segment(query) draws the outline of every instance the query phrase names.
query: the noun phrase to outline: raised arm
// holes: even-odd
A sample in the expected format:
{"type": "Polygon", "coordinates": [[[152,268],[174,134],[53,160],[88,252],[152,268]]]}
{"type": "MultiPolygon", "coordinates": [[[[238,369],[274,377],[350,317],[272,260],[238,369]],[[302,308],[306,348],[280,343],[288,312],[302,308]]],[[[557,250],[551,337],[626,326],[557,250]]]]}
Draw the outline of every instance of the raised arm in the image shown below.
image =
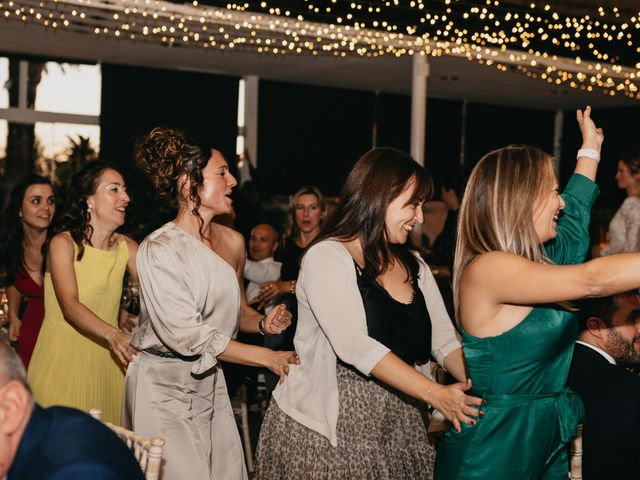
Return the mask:
{"type": "Polygon", "coordinates": [[[604,140],[604,135],[602,129],[597,127],[591,117],[591,107],[587,106],[584,111],[577,110],[576,115],[582,136],[582,144],[581,149],[594,150],[597,154],[598,160],[595,160],[589,156],[578,156],[575,172],[585,176],[593,181],[595,181],[601,147],[604,140]]]}
{"type": "Polygon", "coordinates": [[[74,268],[74,253],[73,241],[67,234],[58,234],[51,241],[47,260],[51,274],[52,282],[58,303],[66,320],[81,331],[99,339],[103,339],[117,356],[123,365],[127,364],[137,352],[133,347],[129,345],[130,336],[104,321],[79,301],[77,281],[74,268]]]}
{"type": "MultiPolygon", "coordinates": [[[[524,305],[547,304],[574,300],[587,297],[597,297],[606,296],[640,287],[640,254],[623,254],[598,258],[582,264],[564,266],[540,264],[511,253],[499,252],[492,252],[479,256],[467,269],[464,275],[461,295],[466,294],[477,300],[481,297],[495,305],[524,305]]],[[[471,300],[470,305],[476,304],[471,300]]]]}

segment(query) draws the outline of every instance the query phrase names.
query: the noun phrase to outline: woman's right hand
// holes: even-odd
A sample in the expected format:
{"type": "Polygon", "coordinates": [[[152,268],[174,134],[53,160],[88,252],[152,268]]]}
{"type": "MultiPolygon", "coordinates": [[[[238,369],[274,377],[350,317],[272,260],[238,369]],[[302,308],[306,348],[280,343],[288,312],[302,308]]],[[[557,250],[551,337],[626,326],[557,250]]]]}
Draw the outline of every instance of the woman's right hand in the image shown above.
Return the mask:
{"type": "Polygon", "coordinates": [[[294,364],[296,365],[300,364],[300,360],[295,351],[271,351],[268,356],[267,362],[265,366],[274,373],[279,376],[279,383],[283,383],[289,372],[289,365],[294,364]]]}
{"type": "Polygon", "coordinates": [[[468,416],[479,416],[480,412],[478,408],[473,408],[472,405],[481,406],[483,399],[467,395],[464,392],[471,390],[471,381],[469,378],[465,384],[459,383],[445,386],[432,382],[431,401],[432,405],[453,423],[454,428],[457,432],[461,431],[460,423],[471,424],[475,424],[475,421],[468,416]]]}
{"type": "Polygon", "coordinates": [[[8,332],[10,341],[13,342],[17,341],[20,335],[21,321],[20,319],[16,318],[14,319],[10,319],[9,324],[9,328],[8,332]]]}
{"type": "Polygon", "coordinates": [[[110,349],[117,357],[125,368],[131,360],[137,355],[138,351],[132,346],[130,344],[131,335],[115,328],[106,338],[110,349]]]}

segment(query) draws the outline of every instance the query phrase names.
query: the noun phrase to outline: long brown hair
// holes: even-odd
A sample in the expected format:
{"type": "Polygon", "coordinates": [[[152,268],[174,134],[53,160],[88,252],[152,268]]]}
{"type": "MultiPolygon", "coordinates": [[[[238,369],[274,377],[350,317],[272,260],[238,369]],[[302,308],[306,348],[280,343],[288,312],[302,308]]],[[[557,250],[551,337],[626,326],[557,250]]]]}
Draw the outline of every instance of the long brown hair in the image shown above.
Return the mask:
{"type": "Polygon", "coordinates": [[[432,194],[432,181],[426,170],[405,152],[389,147],[380,147],[369,151],[357,161],[348,176],[340,194],[340,202],[325,224],[320,234],[312,244],[333,236],[345,242],[359,237],[361,244],[365,262],[363,274],[370,278],[375,278],[386,271],[392,259],[397,258],[411,275],[417,276],[419,265],[408,244],[388,244],[385,221],[388,205],[411,183],[415,183],[412,196],[408,203],[423,201],[432,194]]]}
{"type": "Polygon", "coordinates": [[[486,154],[477,164],[470,175],[460,208],[453,280],[454,302],[457,313],[459,308],[460,280],[465,268],[478,256],[492,251],[509,252],[539,263],[549,263],[535,231],[533,219],[533,207],[543,188],[554,179],[552,156],[535,147],[520,145],[509,145],[486,154]]]}
{"type": "MultiPolygon", "coordinates": [[[[77,247],[76,261],[80,261],[83,257],[85,249],[84,244],[92,246],[91,239],[93,228],[90,224],[91,215],[88,209],[87,198],[95,193],[105,170],[113,170],[122,176],[121,171],[113,164],[99,160],[95,160],[86,163],[83,167],[72,175],[67,191],[65,208],[58,221],[53,224],[48,237],[42,248],[44,258],[46,259],[50,242],[55,235],[61,232],[68,231],[77,247]]],[[[43,268],[47,264],[43,261],[43,268]]]]}

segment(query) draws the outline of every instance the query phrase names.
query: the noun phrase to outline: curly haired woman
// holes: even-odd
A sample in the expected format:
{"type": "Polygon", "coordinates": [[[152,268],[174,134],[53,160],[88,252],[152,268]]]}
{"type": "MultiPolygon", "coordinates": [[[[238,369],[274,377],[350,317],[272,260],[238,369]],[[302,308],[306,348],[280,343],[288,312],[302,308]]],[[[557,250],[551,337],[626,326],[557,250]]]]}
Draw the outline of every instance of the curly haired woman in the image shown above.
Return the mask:
{"type": "Polygon", "coordinates": [[[275,307],[265,318],[247,305],[243,287],[245,249],[242,235],[227,227],[211,222],[215,215],[230,213],[232,209],[231,193],[236,183],[223,156],[209,145],[183,132],[169,129],[155,129],[137,143],[136,163],[146,173],[157,193],[178,202],[178,216],[152,233],[142,242],[137,260],[140,277],[141,314],[139,329],[133,335],[132,344],[142,352],[128,368],[125,392],[125,409],[130,427],[144,435],[160,435],[166,440],[163,480],[190,478],[200,480],[247,479],[242,449],[222,370],[217,365],[218,360],[268,368],[282,379],[288,372],[289,364],[298,362],[294,352],[275,352],[266,348],[243,344],[234,339],[238,330],[271,335],[281,333],[290,323],[292,315],[281,306],[275,307]]]}

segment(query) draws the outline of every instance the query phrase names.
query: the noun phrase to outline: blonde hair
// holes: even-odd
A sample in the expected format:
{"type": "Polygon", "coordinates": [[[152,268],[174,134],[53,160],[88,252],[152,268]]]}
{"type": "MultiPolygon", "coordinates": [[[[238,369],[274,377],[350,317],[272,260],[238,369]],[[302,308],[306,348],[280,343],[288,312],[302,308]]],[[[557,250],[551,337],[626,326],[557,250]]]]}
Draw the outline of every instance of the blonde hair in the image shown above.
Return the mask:
{"type": "Polygon", "coordinates": [[[295,212],[297,203],[302,195],[313,195],[317,198],[320,208],[321,215],[320,220],[320,226],[322,226],[326,212],[326,203],[322,193],[316,186],[305,186],[294,193],[290,200],[288,208],[288,213],[289,217],[288,222],[288,235],[285,237],[295,239],[299,236],[300,232],[299,228],[295,220],[295,212]]]}
{"type": "Polygon", "coordinates": [[[470,175],[460,208],[454,268],[453,286],[456,317],[459,317],[459,303],[460,281],[465,269],[477,256],[494,251],[509,252],[539,263],[550,263],[545,255],[535,231],[533,219],[533,208],[543,188],[554,179],[552,156],[537,148],[521,145],[510,145],[487,153],[477,164],[470,175]]]}

